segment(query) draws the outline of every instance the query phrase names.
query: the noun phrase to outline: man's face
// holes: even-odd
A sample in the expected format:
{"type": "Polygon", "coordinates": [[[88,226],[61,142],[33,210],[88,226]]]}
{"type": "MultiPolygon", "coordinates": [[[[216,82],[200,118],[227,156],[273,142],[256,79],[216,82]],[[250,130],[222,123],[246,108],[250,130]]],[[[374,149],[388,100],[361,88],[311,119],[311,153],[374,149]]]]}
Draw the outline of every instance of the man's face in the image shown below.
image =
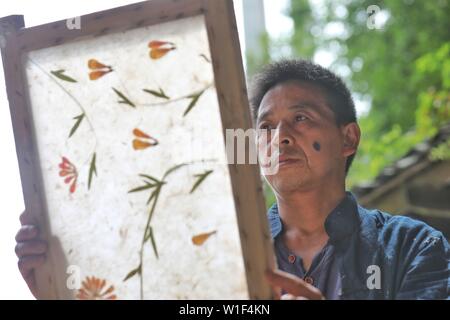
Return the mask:
{"type": "MultiPolygon", "coordinates": [[[[256,125],[258,129],[264,129],[275,130],[273,134],[268,133],[268,140],[258,139],[258,148],[261,153],[264,146],[269,144],[273,151],[279,148],[279,168],[276,174],[265,174],[266,178],[274,190],[280,195],[295,191],[312,189],[320,185],[329,183],[336,180],[344,182],[345,176],[345,165],[346,157],[355,152],[356,148],[347,148],[348,129],[346,126],[338,127],[333,112],[328,105],[325,92],[319,87],[308,83],[293,81],[288,81],[279,84],[269,90],[264,96],[259,107],[256,125]]],[[[359,129],[357,135],[356,147],[359,141],[359,129]]],[[[352,126],[357,126],[354,122],[352,126]]]]}

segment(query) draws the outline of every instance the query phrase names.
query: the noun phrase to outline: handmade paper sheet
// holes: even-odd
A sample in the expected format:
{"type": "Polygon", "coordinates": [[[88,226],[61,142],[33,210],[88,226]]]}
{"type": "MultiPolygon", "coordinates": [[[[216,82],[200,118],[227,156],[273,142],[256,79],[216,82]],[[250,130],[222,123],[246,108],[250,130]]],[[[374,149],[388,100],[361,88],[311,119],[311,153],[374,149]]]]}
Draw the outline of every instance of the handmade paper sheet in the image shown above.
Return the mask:
{"type": "Polygon", "coordinates": [[[50,259],[59,266],[55,273],[59,298],[148,299],[247,299],[248,295],[234,202],[225,151],[224,139],[207,35],[203,15],[78,41],[30,52],[23,57],[43,179],[50,229],[50,259]]]}

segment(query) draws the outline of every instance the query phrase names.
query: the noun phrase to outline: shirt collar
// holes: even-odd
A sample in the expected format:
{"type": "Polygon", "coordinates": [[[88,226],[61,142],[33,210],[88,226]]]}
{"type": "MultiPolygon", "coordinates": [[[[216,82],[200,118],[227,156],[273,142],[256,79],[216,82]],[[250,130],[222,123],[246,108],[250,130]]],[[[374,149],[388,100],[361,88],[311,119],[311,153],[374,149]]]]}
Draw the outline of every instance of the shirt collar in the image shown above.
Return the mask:
{"type": "MultiPolygon", "coordinates": [[[[352,233],[359,223],[358,218],[358,207],[357,202],[354,196],[351,192],[346,192],[344,199],[340,202],[336,208],[332,210],[325,220],[325,229],[332,243],[352,233]]],[[[268,217],[271,233],[273,239],[283,231],[283,224],[279,215],[277,203],[275,203],[268,211],[268,217]]]]}

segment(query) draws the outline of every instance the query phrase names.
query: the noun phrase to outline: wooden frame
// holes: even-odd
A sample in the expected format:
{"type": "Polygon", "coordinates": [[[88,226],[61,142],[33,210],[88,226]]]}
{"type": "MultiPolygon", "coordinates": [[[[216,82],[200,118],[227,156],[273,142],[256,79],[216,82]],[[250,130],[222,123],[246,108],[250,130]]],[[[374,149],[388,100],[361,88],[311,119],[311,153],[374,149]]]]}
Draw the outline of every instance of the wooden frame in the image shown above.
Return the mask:
{"type": "MultiPolygon", "coordinates": [[[[31,222],[37,221],[42,229],[42,237],[47,240],[51,234],[46,216],[46,205],[42,192],[42,173],[38,165],[38,152],[21,56],[30,51],[55,46],[73,41],[161,23],[203,14],[206,24],[216,85],[219,101],[223,128],[234,129],[241,128],[245,130],[252,127],[246,89],[232,0],[154,0],[134,4],[81,16],[82,29],[78,30],[70,30],[66,28],[66,19],[30,28],[24,28],[23,16],[11,16],[0,19],[1,48],[7,91],[10,107],[26,210],[33,215],[26,218],[31,222]]],[[[269,231],[258,165],[229,164],[229,169],[234,197],[250,299],[271,299],[274,293],[263,279],[265,269],[274,266],[271,237],[269,231]]],[[[52,256],[49,261],[37,275],[38,287],[49,287],[54,289],[49,292],[39,292],[39,298],[48,299],[60,298],[55,287],[55,274],[66,270],[53,270],[52,256]]]]}

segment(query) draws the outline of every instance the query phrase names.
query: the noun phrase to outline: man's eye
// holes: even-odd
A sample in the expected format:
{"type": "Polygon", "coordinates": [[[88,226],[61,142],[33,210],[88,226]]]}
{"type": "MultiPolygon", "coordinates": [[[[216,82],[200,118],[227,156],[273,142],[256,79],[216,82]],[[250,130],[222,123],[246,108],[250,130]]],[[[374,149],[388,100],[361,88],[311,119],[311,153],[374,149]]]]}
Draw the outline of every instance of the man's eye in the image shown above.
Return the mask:
{"type": "Polygon", "coordinates": [[[260,129],[269,130],[271,129],[270,125],[268,124],[263,124],[259,126],[260,129]]]}
{"type": "Polygon", "coordinates": [[[296,115],[295,117],[295,121],[298,122],[307,120],[308,118],[302,115],[296,115]]]}

